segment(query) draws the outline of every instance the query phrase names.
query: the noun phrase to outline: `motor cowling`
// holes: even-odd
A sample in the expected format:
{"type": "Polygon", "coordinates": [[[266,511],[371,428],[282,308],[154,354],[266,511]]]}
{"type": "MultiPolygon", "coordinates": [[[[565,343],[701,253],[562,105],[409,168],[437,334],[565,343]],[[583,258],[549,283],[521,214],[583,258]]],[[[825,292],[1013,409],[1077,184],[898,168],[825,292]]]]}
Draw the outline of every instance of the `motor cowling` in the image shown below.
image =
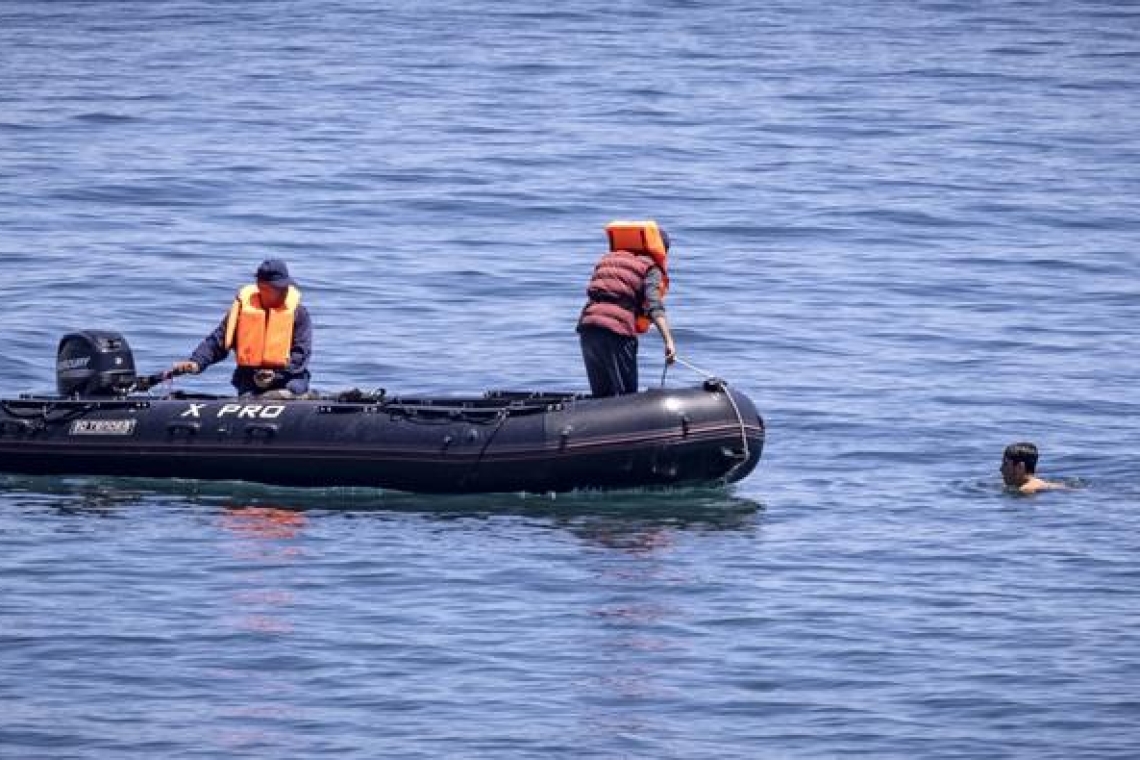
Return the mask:
{"type": "Polygon", "coordinates": [[[111,396],[122,395],[130,391],[136,382],[136,371],[131,350],[125,338],[115,331],[88,330],[65,335],[60,341],[57,353],[57,389],[59,394],[65,396],[111,396]]]}

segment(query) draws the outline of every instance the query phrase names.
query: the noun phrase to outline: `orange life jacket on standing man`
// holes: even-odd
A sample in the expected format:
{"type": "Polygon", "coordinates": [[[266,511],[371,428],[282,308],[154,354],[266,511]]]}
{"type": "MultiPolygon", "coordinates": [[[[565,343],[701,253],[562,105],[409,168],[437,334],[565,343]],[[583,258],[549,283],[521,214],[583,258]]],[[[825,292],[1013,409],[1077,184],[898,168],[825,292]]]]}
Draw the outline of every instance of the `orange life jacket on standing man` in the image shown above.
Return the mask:
{"type": "Polygon", "coordinates": [[[238,366],[274,369],[286,368],[290,361],[295,313],[301,299],[301,292],[294,286],[289,286],[284,304],[276,308],[266,309],[261,306],[261,300],[257,285],[247,285],[238,294],[228,314],[224,347],[228,350],[234,349],[238,366]]]}
{"type": "Polygon", "coordinates": [[[669,286],[667,263],[668,254],[663,235],[655,221],[614,221],[606,226],[610,252],[598,263],[587,289],[590,300],[583,311],[580,325],[602,327],[621,335],[633,336],[647,331],[652,322],[646,313],[647,303],[641,297],[646,274],[655,265],[663,273],[659,297],[664,298],[669,286]]]}

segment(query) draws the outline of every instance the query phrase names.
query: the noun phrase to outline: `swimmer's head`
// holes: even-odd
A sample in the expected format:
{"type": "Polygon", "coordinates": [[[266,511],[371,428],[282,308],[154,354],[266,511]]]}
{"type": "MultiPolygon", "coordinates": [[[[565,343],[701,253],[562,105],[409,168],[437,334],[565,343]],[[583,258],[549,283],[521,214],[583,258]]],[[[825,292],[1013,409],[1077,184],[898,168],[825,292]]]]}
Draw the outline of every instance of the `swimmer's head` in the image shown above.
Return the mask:
{"type": "Polygon", "coordinates": [[[1034,474],[1035,472],[1038,459],[1038,450],[1035,444],[1028,442],[1020,442],[1008,445],[1005,449],[1003,455],[1003,461],[1024,464],[1027,474],[1034,474]]]}
{"type": "Polygon", "coordinates": [[[1038,456],[1038,448],[1031,442],[1020,442],[1008,445],[1004,451],[1000,470],[1004,483],[1008,486],[1019,488],[1034,477],[1038,456]]]}

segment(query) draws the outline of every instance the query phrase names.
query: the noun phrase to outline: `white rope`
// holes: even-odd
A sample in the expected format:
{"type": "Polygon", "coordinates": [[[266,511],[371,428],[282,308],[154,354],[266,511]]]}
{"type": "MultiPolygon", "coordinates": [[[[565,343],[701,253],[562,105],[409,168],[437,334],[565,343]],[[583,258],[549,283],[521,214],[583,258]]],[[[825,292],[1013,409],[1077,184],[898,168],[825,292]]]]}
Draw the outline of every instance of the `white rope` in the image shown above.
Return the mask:
{"type": "Polygon", "coordinates": [[[716,375],[706,371],[684,360],[679,357],[675,357],[675,361],[703,376],[707,378],[716,378],[716,375]]]}
{"type": "Polygon", "coordinates": [[[750,449],[748,443],[745,424],[741,413],[732,395],[731,390],[725,385],[725,394],[736,415],[740,427],[742,443],[743,455],[741,461],[731,468],[725,477],[727,481],[734,472],[750,459],[750,449]]]}
{"type": "MultiPolygon", "coordinates": [[[[708,379],[719,379],[717,376],[698,367],[684,360],[677,356],[674,356],[674,362],[681,364],[708,379]]],[[[664,387],[667,373],[670,366],[670,362],[666,361],[663,368],[661,379],[661,386],[664,387]]]]}
{"type": "MultiPolygon", "coordinates": [[[[750,448],[748,442],[746,428],[742,415],[730,391],[727,386],[727,382],[722,380],[712,373],[706,371],[682,359],[678,356],[674,356],[674,361],[686,367],[707,379],[716,379],[723,383],[725,394],[736,416],[740,430],[743,450],[743,458],[725,474],[726,482],[734,472],[750,459],[750,448]]],[[[666,374],[670,363],[666,362],[662,374],[661,385],[664,386],[666,374]]]]}

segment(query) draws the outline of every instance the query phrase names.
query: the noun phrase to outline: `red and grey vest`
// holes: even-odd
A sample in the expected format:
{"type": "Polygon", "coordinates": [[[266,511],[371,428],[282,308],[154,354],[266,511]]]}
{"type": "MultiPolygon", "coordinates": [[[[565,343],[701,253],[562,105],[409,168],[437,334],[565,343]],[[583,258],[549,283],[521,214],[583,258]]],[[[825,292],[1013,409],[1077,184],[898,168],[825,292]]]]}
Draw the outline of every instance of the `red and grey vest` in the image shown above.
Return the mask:
{"type": "Polygon", "coordinates": [[[579,320],[579,327],[598,327],[626,337],[635,337],[640,332],[645,332],[649,323],[644,317],[647,305],[644,296],[646,276],[650,269],[658,265],[650,255],[639,255],[622,250],[608,252],[597,264],[587,288],[588,301],[579,320]]]}

